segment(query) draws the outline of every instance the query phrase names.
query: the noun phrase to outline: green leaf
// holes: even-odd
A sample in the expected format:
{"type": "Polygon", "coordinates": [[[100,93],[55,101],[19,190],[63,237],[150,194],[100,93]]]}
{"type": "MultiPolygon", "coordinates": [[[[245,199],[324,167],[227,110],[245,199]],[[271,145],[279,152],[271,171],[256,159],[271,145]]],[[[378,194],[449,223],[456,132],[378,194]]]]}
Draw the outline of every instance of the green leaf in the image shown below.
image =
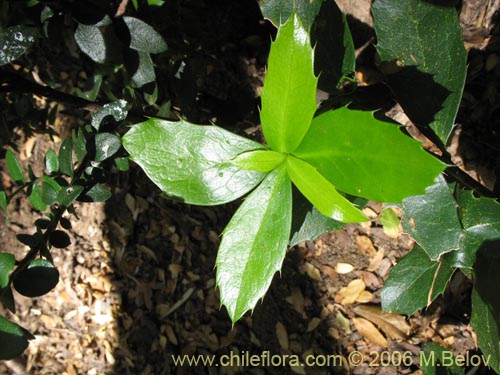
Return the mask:
{"type": "Polygon", "coordinates": [[[349,74],[354,74],[355,68],[355,49],[354,44],[347,20],[346,15],[341,12],[335,1],[323,1],[321,7],[320,11],[311,29],[311,35],[312,43],[315,47],[314,54],[315,75],[319,76],[318,87],[323,90],[330,93],[335,92],[342,78],[349,74]]]}
{"type": "Polygon", "coordinates": [[[45,165],[47,173],[50,174],[55,173],[59,171],[59,160],[54,150],[48,150],[45,155],[45,165]]]}
{"type": "Polygon", "coordinates": [[[272,170],[282,163],[285,159],[286,155],[282,153],[270,150],[253,150],[255,151],[246,152],[239,155],[234,159],[230,162],[242,169],[264,172],[268,172],[272,170]]]}
{"type": "Polygon", "coordinates": [[[0,191],[0,208],[5,216],[6,218],[7,216],[7,212],[8,200],[5,191],[0,191]]]}
{"type": "Polygon", "coordinates": [[[286,165],[288,173],[292,181],[298,189],[316,208],[322,214],[335,220],[346,223],[351,222],[361,222],[369,220],[355,207],[344,197],[338,193],[334,186],[327,180],[312,166],[306,162],[290,155],[286,161],[286,165]]]}
{"type": "Polygon", "coordinates": [[[377,36],[377,49],[383,61],[397,61],[398,66],[413,67],[417,69],[404,69],[398,74],[388,77],[388,82],[406,113],[418,125],[429,125],[445,145],[453,126],[461,98],[466,76],[466,60],[467,54],[463,44],[462,30],[459,24],[457,12],[454,7],[445,7],[433,4],[429,1],[409,0],[394,1],[390,0],[379,0],[373,3],[372,10],[375,31],[377,36]],[[422,79],[426,75],[432,77],[435,83],[422,79]]]}
{"type": "Polygon", "coordinates": [[[381,225],[382,223],[384,233],[388,234],[393,233],[398,233],[399,231],[399,226],[400,220],[394,210],[389,207],[387,207],[382,211],[381,216],[381,225]]]}
{"type": "Polygon", "coordinates": [[[115,165],[118,170],[123,171],[128,171],[129,169],[129,163],[127,158],[123,157],[119,157],[114,159],[115,165]]]}
{"type": "Polygon", "coordinates": [[[0,66],[7,64],[17,59],[24,54],[29,47],[34,43],[37,34],[34,29],[23,25],[17,25],[9,28],[0,33],[0,66]]]}
{"type": "Polygon", "coordinates": [[[120,149],[121,145],[120,138],[112,133],[98,133],[95,137],[95,144],[96,152],[94,160],[100,162],[105,160],[112,156],[120,149]]]}
{"type": "Polygon", "coordinates": [[[485,357],[489,359],[488,367],[490,366],[498,373],[500,373],[500,353],[499,349],[500,335],[500,301],[498,297],[499,293],[500,277],[500,256],[498,251],[500,244],[500,239],[486,242],[477,254],[477,259],[474,265],[474,286],[472,292],[472,310],[470,323],[478,337],[478,344],[485,357]]]}
{"type": "Polygon", "coordinates": [[[12,359],[21,355],[28,346],[28,341],[26,337],[25,331],[19,326],[11,322],[2,316],[0,316],[0,360],[5,360],[12,359]]]}
{"type": "Polygon", "coordinates": [[[37,297],[45,294],[52,290],[57,284],[59,280],[59,273],[52,263],[44,259],[36,259],[31,262],[28,267],[18,273],[13,282],[14,288],[21,294],[28,297],[37,297]]]}
{"type": "Polygon", "coordinates": [[[236,212],[225,229],[223,234],[216,261],[217,272],[216,276],[217,284],[220,290],[221,303],[226,306],[231,319],[234,323],[241,318],[246,311],[253,309],[259,299],[263,297],[270,285],[274,274],[280,270],[285,255],[290,232],[292,207],[291,184],[283,165],[268,174],[262,182],[247,198],[236,212]]]}
{"type": "Polygon", "coordinates": [[[72,178],[74,173],[73,168],[72,142],[72,138],[66,138],[62,143],[60,147],[58,156],[59,162],[59,168],[60,172],[72,178]]]}
{"type": "Polygon", "coordinates": [[[78,129],[76,133],[74,129],[72,132],[72,136],[74,151],[78,162],[81,164],[87,153],[86,144],[86,139],[84,134],[82,130],[78,129]]]}
{"type": "Polygon", "coordinates": [[[101,64],[105,63],[107,49],[104,36],[102,32],[99,27],[92,25],[78,24],[77,28],[74,35],[76,43],[82,51],[94,61],[101,64]]]}
{"type": "Polygon", "coordinates": [[[147,1],[149,6],[158,6],[158,7],[163,5],[166,2],[162,0],[149,0],[147,1]]]}
{"type": "Polygon", "coordinates": [[[403,134],[397,126],[375,119],[371,113],[342,107],[325,113],[313,119],[312,125],[294,155],[312,165],[339,190],[352,195],[382,202],[399,202],[405,197],[423,192],[426,187],[432,184],[435,178],[446,166],[422,149],[420,143],[403,134]]]}
{"type": "Polygon", "coordinates": [[[86,197],[90,198],[92,202],[100,202],[105,201],[110,198],[112,194],[104,185],[100,184],[96,184],[84,194],[86,197]]]}
{"type": "Polygon", "coordinates": [[[56,248],[62,249],[68,247],[71,243],[71,241],[69,235],[65,232],[61,230],[55,230],[51,235],[49,239],[50,245],[56,248]]]}
{"type": "Polygon", "coordinates": [[[310,29],[316,16],[320,11],[321,6],[324,0],[311,1],[309,0],[298,0],[294,1],[286,0],[259,0],[260,6],[263,16],[268,19],[277,27],[278,27],[287,21],[295,10],[302,23],[307,30],[310,29]]]}
{"type": "Polygon", "coordinates": [[[345,224],[322,215],[300,192],[293,188],[293,202],[292,225],[291,237],[289,243],[290,247],[305,241],[312,241],[316,239],[321,235],[343,227],[345,224]]]}
{"type": "Polygon", "coordinates": [[[84,189],[83,186],[77,185],[71,185],[73,186],[68,186],[63,188],[58,192],[56,200],[63,206],[68,207],[78,198],[84,189]]]}
{"type": "Polygon", "coordinates": [[[95,74],[91,79],[90,86],[85,86],[88,88],[85,92],[81,89],[77,89],[76,92],[78,96],[88,100],[90,101],[94,101],[96,100],[102,85],[103,79],[103,75],[101,74],[95,74]]]}
{"type": "Polygon", "coordinates": [[[3,306],[10,311],[15,314],[16,313],[14,297],[12,291],[10,287],[5,288],[0,295],[0,301],[3,306]]]}
{"type": "Polygon", "coordinates": [[[47,176],[43,176],[42,179],[42,186],[41,197],[44,202],[48,205],[52,205],[56,202],[59,191],[62,189],[60,185],[53,179],[47,176]]]}
{"type": "Polygon", "coordinates": [[[443,292],[455,269],[449,263],[449,255],[444,255],[440,262],[432,261],[421,247],[416,244],[409,254],[400,259],[398,263],[392,269],[381,293],[382,307],[384,311],[390,311],[410,315],[422,308],[426,307],[432,301],[443,292]]]}
{"type": "Polygon", "coordinates": [[[167,45],[162,36],[149,25],[140,19],[128,16],[124,16],[123,19],[129,29],[131,37],[130,48],[143,52],[156,54],[167,51],[167,45]]]}
{"type": "Polygon", "coordinates": [[[244,170],[232,165],[230,161],[243,152],[265,148],[261,144],[238,136],[215,126],[203,126],[191,124],[185,121],[173,122],[152,118],[144,122],[136,125],[122,138],[123,145],[130,155],[131,159],[137,163],[154,183],[169,196],[178,198],[190,204],[207,205],[213,205],[225,203],[239,198],[254,188],[263,179],[264,173],[244,170]]]}
{"type": "Polygon", "coordinates": [[[10,273],[13,269],[15,265],[15,258],[12,254],[3,252],[1,252],[0,255],[0,289],[4,288],[8,285],[9,281],[9,275],[10,273]]]}
{"type": "Polygon", "coordinates": [[[138,52],[139,63],[137,69],[134,73],[131,79],[133,84],[137,87],[141,87],[147,84],[156,80],[156,77],[153,62],[151,58],[149,53],[145,52],[138,52]]]}
{"type": "Polygon", "coordinates": [[[316,91],[317,79],[314,75],[313,60],[313,51],[311,47],[308,33],[302,26],[296,15],[279,28],[276,40],[272,43],[262,96],[262,108],[260,113],[263,131],[266,141],[273,150],[281,152],[292,152],[300,143],[309,128],[313,116],[316,110],[316,91]]]}
{"type": "Polygon", "coordinates": [[[21,183],[21,184],[25,182],[25,178],[23,172],[19,163],[16,157],[10,149],[6,151],[5,161],[6,159],[7,168],[12,179],[15,183],[21,183]]]}
{"type": "Polygon", "coordinates": [[[456,363],[457,359],[451,350],[446,349],[435,343],[429,343],[424,345],[423,349],[420,354],[420,367],[424,375],[463,375],[465,370],[456,363]]]}
{"type": "Polygon", "coordinates": [[[121,121],[125,119],[128,113],[127,108],[127,102],[124,100],[117,100],[117,101],[104,105],[101,110],[100,110],[92,116],[91,125],[98,131],[101,124],[105,117],[109,116],[113,116],[116,122],[121,121]]]}
{"type": "Polygon", "coordinates": [[[29,198],[30,203],[32,204],[34,208],[40,211],[44,211],[46,208],[46,204],[43,199],[42,196],[42,190],[39,186],[34,184],[32,187],[31,193],[28,198],[29,198]]]}

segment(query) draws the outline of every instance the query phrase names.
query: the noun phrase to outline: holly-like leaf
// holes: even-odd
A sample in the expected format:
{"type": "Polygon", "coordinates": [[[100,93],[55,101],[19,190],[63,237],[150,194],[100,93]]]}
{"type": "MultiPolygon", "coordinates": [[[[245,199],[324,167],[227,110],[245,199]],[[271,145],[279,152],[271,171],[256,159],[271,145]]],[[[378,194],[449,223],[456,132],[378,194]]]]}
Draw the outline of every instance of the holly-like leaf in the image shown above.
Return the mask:
{"type": "Polygon", "coordinates": [[[23,353],[28,346],[28,340],[26,336],[25,330],[16,324],[11,322],[2,316],[0,316],[0,360],[6,360],[11,359],[17,357],[23,353]]]}
{"type": "Polygon", "coordinates": [[[270,172],[256,189],[247,198],[236,212],[225,229],[223,234],[216,261],[217,273],[216,278],[220,293],[222,304],[226,306],[230,317],[233,322],[237,321],[247,311],[254,308],[258,300],[262,298],[269,287],[275,273],[280,270],[285,255],[290,232],[292,204],[291,185],[285,167],[281,166],[270,172]]]}
{"type": "Polygon", "coordinates": [[[128,114],[127,105],[126,101],[121,99],[114,102],[104,105],[101,110],[100,110],[92,116],[91,125],[98,131],[101,124],[105,117],[109,116],[113,116],[114,120],[118,122],[124,120],[128,114]]]}
{"type": "Polygon", "coordinates": [[[328,217],[341,222],[361,222],[369,220],[355,207],[344,197],[338,193],[334,186],[319,173],[314,167],[300,159],[290,155],[286,161],[287,171],[292,181],[301,193],[316,207],[319,212],[328,217]]]}
{"type": "Polygon", "coordinates": [[[132,77],[132,81],[135,86],[140,88],[148,83],[156,81],[156,77],[153,62],[149,53],[145,52],[138,52],[138,60],[139,58],[137,69],[134,73],[132,77]]]}
{"type": "Polygon", "coordinates": [[[9,27],[0,33],[0,66],[7,64],[15,60],[24,54],[29,47],[34,43],[36,34],[35,30],[29,27],[22,25],[15,25],[17,26],[9,27]]]}
{"type": "Polygon", "coordinates": [[[298,0],[294,1],[286,0],[259,0],[260,6],[263,16],[268,19],[277,27],[285,23],[290,17],[291,13],[296,13],[300,19],[306,30],[310,30],[316,16],[320,11],[321,6],[324,0],[311,1],[309,0],[298,0]]]}
{"type": "Polygon", "coordinates": [[[270,150],[255,150],[249,152],[243,153],[239,155],[234,159],[230,162],[235,165],[243,169],[258,171],[263,172],[268,172],[274,169],[286,159],[286,155],[282,153],[270,150]]]}
{"type": "Polygon", "coordinates": [[[145,122],[135,125],[122,139],[124,148],[129,152],[131,159],[135,161],[155,184],[168,195],[182,200],[189,204],[208,205],[214,205],[229,202],[242,196],[251,190],[261,181],[264,176],[261,172],[244,170],[230,163],[239,154],[252,150],[263,149],[263,145],[236,135],[215,126],[203,126],[191,124],[185,121],[173,122],[151,118],[145,122]]]}
{"type": "Polygon", "coordinates": [[[28,266],[28,267],[19,272],[13,281],[14,288],[21,294],[28,297],[37,297],[46,294],[56,286],[59,280],[59,273],[52,263],[44,259],[34,259],[28,266]]]}
{"type": "Polygon", "coordinates": [[[375,119],[371,113],[342,107],[325,113],[313,119],[312,125],[294,155],[312,165],[339,190],[352,195],[383,202],[399,202],[405,197],[423,192],[426,187],[432,184],[435,178],[446,166],[422,149],[420,143],[403,134],[397,126],[375,119]]]}
{"type": "Polygon", "coordinates": [[[128,16],[124,16],[123,19],[129,29],[131,38],[130,44],[130,48],[138,51],[155,54],[167,51],[167,45],[162,36],[149,25],[140,19],[128,16]]]}
{"type": "Polygon", "coordinates": [[[10,272],[12,271],[15,265],[15,258],[12,254],[3,252],[1,252],[0,255],[0,289],[4,288],[8,285],[10,272]]]}
{"type": "Polygon", "coordinates": [[[392,268],[388,278],[385,283],[381,295],[383,310],[410,315],[422,308],[426,307],[432,301],[443,292],[455,269],[449,263],[449,255],[444,255],[442,261],[438,262],[431,260],[422,248],[415,244],[413,249],[405,256],[392,268]]]}
{"type": "Polygon", "coordinates": [[[96,151],[94,160],[98,162],[104,161],[116,153],[120,149],[121,145],[120,138],[112,133],[98,133],[95,137],[95,149],[96,151]]]}
{"type": "Polygon", "coordinates": [[[279,28],[276,39],[272,45],[268,61],[268,66],[262,96],[262,108],[260,114],[264,136],[272,150],[282,152],[291,152],[295,150],[308,130],[313,116],[316,110],[316,91],[317,79],[314,75],[313,54],[308,33],[301,24],[299,17],[295,15],[279,28]]]}
{"type": "Polygon", "coordinates": [[[10,149],[6,151],[5,161],[6,159],[7,168],[10,175],[10,176],[15,183],[21,183],[21,184],[25,182],[25,178],[21,167],[16,157],[10,149]]]}
{"type": "Polygon", "coordinates": [[[477,254],[477,259],[474,265],[474,286],[472,292],[472,302],[471,325],[477,334],[479,346],[485,357],[489,358],[488,366],[490,366],[498,373],[500,373],[500,353],[498,349],[500,340],[500,300],[498,300],[500,280],[500,257],[499,253],[500,239],[496,239],[498,240],[485,242],[477,254]]]}
{"type": "Polygon", "coordinates": [[[430,125],[441,141],[445,144],[452,129],[461,98],[466,76],[466,52],[463,44],[462,33],[455,7],[445,7],[429,1],[413,0],[394,1],[390,0],[379,0],[373,3],[372,12],[374,19],[374,27],[377,37],[377,49],[383,61],[392,61],[405,68],[392,77],[388,75],[388,82],[405,111],[414,122],[420,125],[430,125]],[[425,85],[419,84],[427,80],[421,79],[426,75],[432,77],[435,82],[429,82],[425,85]],[[404,69],[409,67],[416,67],[416,69],[404,69]],[[434,115],[429,119],[429,114],[434,115]]]}
{"type": "Polygon", "coordinates": [[[101,64],[105,62],[107,49],[104,36],[102,32],[98,26],[92,25],[78,24],[77,28],[74,35],[77,44],[84,53],[88,56],[94,61],[101,64]]]}

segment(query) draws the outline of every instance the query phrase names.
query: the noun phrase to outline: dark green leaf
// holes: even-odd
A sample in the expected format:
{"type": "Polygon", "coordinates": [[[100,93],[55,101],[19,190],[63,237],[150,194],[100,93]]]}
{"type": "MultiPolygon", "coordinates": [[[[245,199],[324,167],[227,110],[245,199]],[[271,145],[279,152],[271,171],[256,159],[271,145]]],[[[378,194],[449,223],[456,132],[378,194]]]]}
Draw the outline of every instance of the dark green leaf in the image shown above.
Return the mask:
{"type": "Polygon", "coordinates": [[[295,1],[285,0],[260,0],[259,2],[262,13],[264,17],[269,19],[277,27],[283,24],[287,21],[294,10],[296,11],[302,23],[307,30],[310,29],[316,16],[319,12],[322,4],[324,0],[311,1],[309,0],[299,0],[295,1]]]}
{"type": "Polygon", "coordinates": [[[51,235],[49,239],[51,246],[62,249],[68,247],[71,243],[71,241],[69,235],[65,232],[61,230],[55,230],[51,235]]]}
{"type": "Polygon", "coordinates": [[[5,216],[6,218],[7,216],[7,208],[8,202],[6,194],[4,191],[0,191],[0,208],[5,216]]]}
{"type": "Polygon", "coordinates": [[[96,184],[89,190],[84,194],[87,197],[93,202],[100,202],[105,201],[110,198],[112,194],[104,185],[100,184],[96,184]]]}
{"type": "Polygon", "coordinates": [[[106,54],[107,48],[105,42],[104,36],[101,30],[97,26],[89,25],[79,24],[76,30],[74,35],[76,42],[82,51],[87,55],[94,61],[101,64],[105,62],[106,58],[106,54]]]}
{"type": "Polygon", "coordinates": [[[243,152],[265,148],[261,144],[238,136],[215,126],[201,126],[191,124],[185,121],[173,122],[152,118],[147,121],[134,126],[122,139],[123,145],[135,162],[140,165],[150,179],[168,195],[183,200],[187,203],[202,205],[213,205],[225,203],[241,197],[255,187],[265,175],[259,172],[243,170],[231,164],[231,160],[243,152]]]}
{"type": "Polygon", "coordinates": [[[124,16],[123,18],[129,29],[131,37],[130,48],[143,52],[156,54],[157,53],[165,52],[167,49],[167,45],[162,36],[149,25],[141,20],[130,16],[124,16]]]}
{"type": "Polygon", "coordinates": [[[127,102],[124,100],[117,100],[117,101],[104,105],[101,110],[96,113],[92,116],[92,120],[91,123],[92,127],[98,130],[101,124],[105,117],[109,116],[113,116],[116,122],[121,121],[125,119],[128,113],[127,106],[127,102]]]}
{"type": "Polygon", "coordinates": [[[41,197],[44,202],[48,205],[52,205],[56,202],[59,191],[62,189],[60,185],[53,179],[47,176],[43,176],[42,179],[42,186],[41,197]]]}
{"type": "Polygon", "coordinates": [[[83,163],[82,162],[85,157],[87,153],[86,144],[86,139],[84,134],[82,130],[78,129],[76,133],[73,129],[72,135],[73,145],[75,154],[77,159],[79,163],[83,163]]]}
{"type": "Polygon", "coordinates": [[[58,158],[59,162],[59,168],[60,172],[70,177],[73,177],[74,171],[73,172],[72,145],[72,139],[67,137],[62,143],[59,150],[59,154],[58,158]]]}
{"type": "Polygon", "coordinates": [[[5,161],[6,159],[7,168],[12,179],[15,183],[23,183],[25,182],[25,178],[23,172],[17,159],[13,152],[10,149],[6,151],[5,161]]]}
{"type": "Polygon", "coordinates": [[[119,157],[114,159],[115,165],[119,171],[128,171],[129,169],[129,164],[128,159],[123,157],[119,157]]]}
{"type": "Polygon", "coordinates": [[[21,233],[19,234],[17,234],[16,237],[18,240],[20,242],[29,247],[36,247],[39,243],[38,239],[36,235],[37,234],[33,235],[21,233]]]}
{"type": "Polygon", "coordinates": [[[33,207],[38,210],[43,211],[46,209],[46,204],[42,198],[42,192],[41,188],[37,185],[33,185],[31,190],[31,194],[29,196],[29,200],[33,207]]]}
{"type": "Polygon", "coordinates": [[[25,335],[25,331],[19,326],[11,322],[2,316],[0,316],[0,360],[5,360],[12,359],[21,355],[28,346],[28,341],[25,335]]]}
{"type": "Polygon", "coordinates": [[[96,100],[100,90],[103,81],[103,77],[102,74],[95,74],[92,78],[92,80],[90,84],[90,87],[87,91],[83,91],[79,89],[77,90],[77,94],[80,98],[81,97],[90,101],[94,101],[96,100]]]}
{"type": "Polygon", "coordinates": [[[0,33],[0,66],[7,64],[15,60],[25,53],[28,48],[32,45],[35,40],[36,33],[34,29],[23,25],[15,25],[17,26],[9,27],[0,33]]]}
{"type": "Polygon", "coordinates": [[[285,255],[290,232],[292,203],[291,184],[286,172],[286,168],[281,166],[268,174],[261,183],[247,198],[236,212],[225,229],[223,234],[216,261],[217,274],[216,278],[220,293],[221,303],[226,306],[231,319],[234,323],[241,318],[246,311],[253,309],[257,302],[263,297],[269,286],[275,273],[280,270],[285,255]]]}
{"type": "Polygon", "coordinates": [[[15,258],[12,254],[3,252],[1,252],[0,255],[0,289],[4,288],[8,285],[9,281],[9,275],[10,273],[13,269],[15,265],[15,258]]]}
{"type": "Polygon", "coordinates": [[[429,1],[413,0],[394,1],[390,0],[379,0],[373,3],[372,9],[375,31],[377,35],[377,49],[383,61],[397,61],[397,65],[412,69],[404,69],[392,79],[388,76],[388,82],[403,108],[414,122],[420,125],[429,125],[445,145],[454,124],[461,98],[466,76],[466,52],[463,44],[462,33],[456,9],[433,4],[429,1]],[[433,77],[434,83],[424,77],[433,77]],[[419,83],[428,82],[424,85],[419,83]]]}
{"type": "Polygon", "coordinates": [[[315,74],[319,76],[318,87],[323,90],[330,93],[335,92],[342,78],[350,73],[353,74],[355,70],[355,47],[346,17],[340,10],[335,1],[328,0],[322,2],[321,8],[312,27],[311,32],[312,45],[315,45],[314,58],[315,74]]]}
{"type": "Polygon", "coordinates": [[[432,261],[425,252],[416,244],[409,254],[400,259],[398,263],[392,269],[381,293],[382,305],[383,310],[410,315],[422,308],[426,307],[432,301],[443,292],[455,268],[449,265],[449,254],[444,255],[440,262],[432,261]]]}
{"type": "Polygon", "coordinates": [[[306,162],[291,155],[286,158],[286,168],[291,180],[298,189],[316,208],[320,213],[337,221],[344,222],[362,222],[368,220],[355,206],[344,197],[338,193],[334,186],[327,180],[312,166],[306,162]]]}
{"type": "Polygon", "coordinates": [[[371,112],[353,110],[343,107],[323,114],[314,119],[310,128],[294,155],[312,165],[339,190],[352,195],[382,202],[398,202],[407,196],[422,193],[427,186],[431,185],[438,174],[444,169],[445,165],[422,149],[420,143],[403,134],[397,126],[375,119],[371,112]]]}
{"type": "Polygon", "coordinates": [[[50,224],[50,220],[41,218],[42,219],[37,219],[35,222],[36,227],[40,229],[46,229],[48,228],[50,224]]]}
{"type": "Polygon", "coordinates": [[[62,217],[59,222],[60,224],[64,229],[71,230],[72,228],[71,222],[66,218],[62,217]]]}
{"type": "Polygon", "coordinates": [[[263,132],[267,142],[274,151],[285,152],[293,152],[300,143],[309,128],[313,116],[316,110],[316,91],[317,79],[314,75],[313,60],[313,51],[311,47],[308,33],[302,26],[298,18],[294,16],[279,28],[277,36],[271,47],[264,87],[261,95],[262,107],[260,114],[263,132]]]}
{"type": "Polygon", "coordinates": [[[61,189],[58,194],[57,197],[57,201],[63,206],[67,207],[71,205],[80,195],[84,189],[82,186],[78,185],[71,185],[73,186],[68,186],[61,189]]]}
{"type": "Polygon", "coordinates": [[[294,246],[305,241],[313,241],[321,235],[343,227],[344,223],[339,222],[325,216],[315,209],[310,202],[306,199],[295,189],[293,196],[293,206],[292,225],[291,238],[288,246],[294,246]]]}
{"type": "Polygon", "coordinates": [[[10,311],[15,314],[16,313],[14,297],[12,291],[10,287],[9,287],[5,289],[4,289],[0,295],[0,301],[3,306],[10,311]]]}
{"type": "Polygon", "coordinates": [[[21,294],[28,297],[37,297],[45,294],[52,290],[57,284],[59,280],[59,273],[52,263],[44,259],[37,259],[32,261],[27,268],[19,272],[13,281],[14,288],[21,294]]]}
{"type": "Polygon", "coordinates": [[[121,145],[120,138],[115,135],[111,133],[98,133],[95,137],[95,147],[96,151],[94,161],[100,162],[105,160],[112,156],[120,149],[121,145]]]}
{"type": "Polygon", "coordinates": [[[147,84],[156,80],[156,77],[153,62],[151,58],[149,53],[145,52],[138,52],[139,62],[137,69],[133,75],[131,79],[135,87],[141,87],[147,84]]]}
{"type": "Polygon", "coordinates": [[[59,171],[59,160],[54,150],[49,150],[46,152],[45,159],[45,165],[47,173],[50,174],[55,173],[59,171]]]}
{"type": "Polygon", "coordinates": [[[498,373],[500,373],[500,353],[499,349],[500,335],[500,301],[498,297],[500,290],[500,257],[499,253],[500,239],[493,241],[489,241],[485,242],[477,254],[477,258],[474,267],[474,286],[472,292],[472,311],[470,323],[477,335],[480,349],[489,361],[487,365],[492,367],[498,373]]]}
{"type": "Polygon", "coordinates": [[[446,349],[440,346],[436,343],[429,343],[423,346],[423,350],[420,354],[420,367],[424,375],[463,375],[465,370],[456,363],[457,358],[455,357],[450,349],[446,349]]]}

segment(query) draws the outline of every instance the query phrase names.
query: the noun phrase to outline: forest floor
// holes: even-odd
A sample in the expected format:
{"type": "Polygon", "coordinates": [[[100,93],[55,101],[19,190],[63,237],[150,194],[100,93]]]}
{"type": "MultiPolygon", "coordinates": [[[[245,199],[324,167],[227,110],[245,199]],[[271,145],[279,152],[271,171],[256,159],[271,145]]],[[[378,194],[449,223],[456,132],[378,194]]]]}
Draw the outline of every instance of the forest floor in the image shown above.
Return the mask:
{"type": "MultiPolygon", "coordinates": [[[[224,308],[220,306],[215,280],[214,264],[221,233],[238,203],[209,208],[185,205],[166,199],[138,168],[132,168],[130,172],[117,174],[111,185],[113,198],[105,203],[77,204],[78,220],[72,215],[71,245],[67,250],[54,251],[54,261],[61,274],[60,281],[54,290],[40,298],[31,299],[15,294],[17,314],[9,317],[36,335],[23,357],[0,364],[0,374],[58,374],[62,375],[139,374],[337,374],[402,374],[419,373],[419,353],[425,343],[436,342],[458,355],[477,351],[476,337],[468,322],[470,310],[470,281],[459,274],[455,275],[447,292],[422,312],[408,317],[384,313],[380,310],[380,292],[392,266],[411,249],[413,242],[400,228],[383,228],[380,218],[384,205],[372,202],[364,209],[371,222],[346,227],[289,249],[281,273],[277,274],[262,303],[233,326],[224,308]],[[203,355],[205,359],[216,358],[213,366],[179,366],[174,363],[177,355],[203,355]],[[315,358],[317,366],[294,366],[294,358],[315,358]],[[257,366],[242,363],[250,355],[258,355],[263,361],[257,366]],[[233,359],[229,366],[217,362],[224,354],[233,359]],[[351,355],[358,351],[363,358],[358,364],[351,355]]],[[[200,121],[216,118],[223,122],[238,120],[236,128],[251,135],[258,129],[255,106],[245,104],[248,92],[233,91],[232,86],[250,87],[254,96],[258,96],[264,72],[266,36],[258,35],[262,43],[247,38],[244,47],[218,48],[220,56],[193,59],[193,71],[203,77],[208,110],[190,114],[200,121]],[[216,104],[234,100],[231,113],[218,113],[216,104]],[[249,51],[249,40],[265,52],[249,51]],[[246,75],[244,84],[238,81],[242,71],[246,75]]],[[[470,54],[468,82],[459,118],[462,124],[452,147],[459,150],[456,157],[475,178],[493,188],[497,160],[484,150],[492,135],[478,125],[467,127],[469,117],[492,122],[500,101],[500,47],[494,44],[486,46],[481,39],[470,54]],[[496,55],[498,65],[489,62],[496,55]]],[[[41,215],[33,211],[25,199],[20,198],[9,205],[10,226],[1,221],[2,251],[12,251],[18,259],[27,251],[16,239],[16,234],[33,232],[33,222],[41,215]]],[[[18,145],[22,164],[42,169],[45,149],[59,147],[58,140],[40,134],[27,138],[22,136],[18,145]]],[[[353,2],[340,2],[363,25],[370,25],[369,1],[353,2]]],[[[179,97],[177,106],[188,113],[190,104],[179,97]]],[[[9,181],[4,165],[0,164],[3,182],[9,181]]],[[[60,121],[78,121],[67,114],[60,121]]],[[[487,368],[479,368],[477,373],[488,373],[487,368]]]]}

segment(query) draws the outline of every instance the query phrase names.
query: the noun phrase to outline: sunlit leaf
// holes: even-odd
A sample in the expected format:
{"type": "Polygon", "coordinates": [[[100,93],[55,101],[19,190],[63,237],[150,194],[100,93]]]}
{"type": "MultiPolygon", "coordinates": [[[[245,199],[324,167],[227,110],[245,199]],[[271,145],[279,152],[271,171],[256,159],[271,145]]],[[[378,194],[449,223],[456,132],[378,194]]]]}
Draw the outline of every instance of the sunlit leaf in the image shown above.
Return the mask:
{"type": "Polygon", "coordinates": [[[236,158],[231,161],[231,163],[243,169],[258,171],[263,172],[268,172],[275,168],[280,164],[286,159],[286,155],[282,153],[270,150],[256,150],[240,154],[236,158]]]}
{"type": "Polygon", "coordinates": [[[3,252],[1,252],[0,255],[0,289],[4,288],[8,285],[10,272],[12,271],[15,265],[15,258],[12,254],[3,252]]]}
{"type": "Polygon", "coordinates": [[[17,159],[13,152],[10,149],[6,151],[6,153],[5,158],[7,166],[8,171],[13,181],[17,183],[23,183],[25,182],[25,178],[21,167],[18,160],[17,159]]]}

